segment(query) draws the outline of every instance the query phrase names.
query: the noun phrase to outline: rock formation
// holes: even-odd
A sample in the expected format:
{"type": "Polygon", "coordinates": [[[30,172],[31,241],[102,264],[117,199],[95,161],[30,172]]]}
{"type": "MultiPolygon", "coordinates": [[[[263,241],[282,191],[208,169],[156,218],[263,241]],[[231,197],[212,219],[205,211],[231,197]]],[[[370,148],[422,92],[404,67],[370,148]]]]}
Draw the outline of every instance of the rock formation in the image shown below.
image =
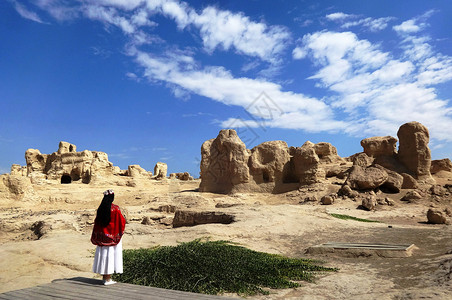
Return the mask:
{"type": "Polygon", "coordinates": [[[366,168],[364,168],[358,165],[354,165],[351,170],[350,174],[345,183],[353,189],[360,190],[371,190],[381,186],[383,184],[388,180],[388,174],[383,170],[379,168],[371,166],[366,168]]]}
{"type": "MultiPolygon", "coordinates": [[[[326,169],[330,166],[342,164],[346,164],[345,160],[337,155],[337,149],[329,143],[322,143],[314,144],[308,141],[302,147],[289,147],[284,141],[274,141],[264,142],[249,151],[234,130],[221,130],[217,138],[206,141],[201,148],[201,178],[200,191],[209,192],[226,193],[240,191],[272,192],[277,193],[295,189],[300,185],[306,185],[323,181],[326,176],[326,169]]],[[[334,168],[330,167],[330,175],[342,173],[342,168],[334,168]]]]}
{"type": "Polygon", "coordinates": [[[13,175],[4,175],[2,180],[4,185],[8,188],[9,192],[17,196],[21,197],[27,194],[32,194],[33,192],[33,187],[29,178],[23,176],[13,175]]]}
{"type": "Polygon", "coordinates": [[[271,182],[282,183],[288,172],[290,158],[289,149],[286,143],[282,141],[272,141],[268,142],[265,142],[255,147],[251,151],[251,155],[249,159],[249,171],[252,178],[257,184],[271,182]]]}
{"type": "Polygon", "coordinates": [[[366,196],[362,199],[361,207],[369,211],[375,210],[375,209],[377,205],[377,199],[375,195],[376,194],[370,194],[366,196]]]}
{"type": "Polygon", "coordinates": [[[103,152],[86,150],[79,152],[76,151],[76,145],[61,141],[59,145],[58,151],[51,154],[42,154],[38,149],[29,149],[25,152],[26,168],[18,165],[11,166],[11,175],[28,176],[27,180],[34,184],[39,184],[46,180],[57,180],[63,183],[70,183],[74,181],[79,181],[85,183],[89,183],[93,180],[97,180],[106,177],[112,176],[117,173],[119,168],[114,167],[112,163],[108,161],[108,155],[103,152]]]}
{"type": "Polygon", "coordinates": [[[11,167],[10,175],[26,176],[27,174],[27,167],[25,166],[21,166],[17,164],[13,164],[11,167]]]}
{"type": "Polygon", "coordinates": [[[447,216],[445,212],[439,209],[431,208],[427,211],[427,217],[428,223],[435,224],[446,224],[447,222],[447,216]]]}
{"type": "MultiPolygon", "coordinates": [[[[79,182],[87,184],[93,182],[113,182],[119,185],[136,186],[136,181],[122,177],[158,179],[166,178],[167,170],[167,164],[158,162],[154,168],[156,176],[152,177],[152,173],[146,170],[137,164],[129,165],[126,170],[121,170],[118,166],[114,166],[108,159],[108,155],[104,152],[86,150],[78,152],[76,146],[71,143],[60,141],[58,151],[51,154],[43,154],[37,149],[28,149],[25,153],[26,167],[15,164],[11,166],[11,173],[7,175],[12,177],[6,181],[16,180],[14,176],[27,177],[26,180],[32,184],[43,184],[48,180],[58,181],[64,184],[75,182],[79,182]]],[[[187,172],[189,179],[193,178],[187,172]]],[[[7,186],[12,186],[9,182],[7,186]]]]}
{"type": "Polygon", "coordinates": [[[446,158],[445,159],[437,160],[432,160],[430,170],[431,174],[435,174],[441,171],[452,172],[452,163],[450,159],[446,158]]]}
{"type": "Polygon", "coordinates": [[[41,154],[39,150],[37,149],[28,149],[25,153],[26,164],[27,168],[27,174],[29,174],[33,172],[39,172],[44,173],[45,171],[47,160],[48,155],[44,154],[41,154]]]}
{"type": "Polygon", "coordinates": [[[161,179],[166,178],[167,174],[167,168],[168,168],[166,163],[161,162],[157,162],[154,168],[154,173],[155,179],[161,179]]]}
{"type": "Polygon", "coordinates": [[[139,165],[129,165],[127,175],[133,177],[149,177],[153,174],[147,171],[139,165]]]}
{"type": "Polygon", "coordinates": [[[322,178],[326,175],[324,171],[320,166],[320,160],[315,150],[315,145],[308,141],[301,147],[292,147],[290,152],[293,157],[294,175],[298,178],[301,185],[307,185],[315,183],[320,182],[322,178]]]}
{"type": "Polygon", "coordinates": [[[178,179],[184,181],[193,180],[194,178],[187,172],[180,172],[178,173],[171,173],[169,177],[171,179],[178,179]]]}
{"type": "Polygon", "coordinates": [[[393,137],[389,136],[383,137],[373,137],[364,139],[361,141],[361,145],[363,148],[365,153],[370,157],[388,156],[392,156],[397,153],[396,148],[397,139],[393,137]]]}
{"type": "Polygon", "coordinates": [[[307,141],[300,147],[288,147],[284,141],[271,141],[265,142],[249,150],[240,139],[234,130],[221,130],[217,138],[205,141],[201,148],[201,178],[200,191],[222,193],[254,191],[278,193],[297,189],[301,187],[324,182],[330,178],[336,178],[351,189],[359,191],[367,191],[379,189],[389,193],[398,193],[403,189],[414,189],[423,184],[431,184],[435,182],[430,172],[452,171],[452,163],[447,159],[431,162],[430,151],[428,147],[429,135],[427,128],[418,122],[410,122],[401,126],[397,134],[399,138],[399,147],[397,152],[397,138],[389,136],[365,138],[361,142],[364,151],[353,155],[346,159],[340,157],[335,147],[328,143],[319,143],[315,144],[307,141]]]}
{"type": "Polygon", "coordinates": [[[201,181],[199,191],[206,192],[229,193],[236,185],[248,183],[250,178],[248,163],[250,154],[245,145],[238,136],[235,130],[221,130],[217,138],[204,142],[201,148],[201,154],[202,158],[200,167],[201,181]]]}
{"type": "Polygon", "coordinates": [[[235,216],[223,212],[211,211],[204,211],[198,212],[200,211],[184,210],[176,210],[172,224],[174,228],[186,226],[194,226],[204,224],[214,223],[229,224],[235,221],[235,216]]]}
{"type": "Polygon", "coordinates": [[[428,182],[432,181],[430,170],[431,164],[431,153],[428,146],[429,140],[429,133],[427,128],[423,125],[417,122],[412,122],[401,125],[396,135],[399,137],[399,144],[398,159],[412,174],[417,179],[425,180],[428,182]]]}

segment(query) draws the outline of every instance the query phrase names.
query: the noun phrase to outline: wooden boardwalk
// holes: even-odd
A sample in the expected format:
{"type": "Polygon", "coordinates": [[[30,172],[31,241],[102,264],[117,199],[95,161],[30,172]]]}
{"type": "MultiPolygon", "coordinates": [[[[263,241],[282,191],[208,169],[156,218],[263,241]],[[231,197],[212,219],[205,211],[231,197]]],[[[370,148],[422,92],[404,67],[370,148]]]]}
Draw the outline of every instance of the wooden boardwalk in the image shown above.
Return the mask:
{"type": "Polygon", "coordinates": [[[173,299],[202,300],[227,299],[226,297],[216,296],[157,288],[153,287],[141,286],[123,283],[117,283],[113,285],[106,286],[102,285],[102,280],[79,277],[76,278],[55,280],[51,283],[37,286],[8,292],[0,294],[0,299],[31,299],[35,300],[48,299],[78,299],[82,300],[107,299],[138,299],[142,300],[157,299],[162,299],[175,300],[173,299]]]}

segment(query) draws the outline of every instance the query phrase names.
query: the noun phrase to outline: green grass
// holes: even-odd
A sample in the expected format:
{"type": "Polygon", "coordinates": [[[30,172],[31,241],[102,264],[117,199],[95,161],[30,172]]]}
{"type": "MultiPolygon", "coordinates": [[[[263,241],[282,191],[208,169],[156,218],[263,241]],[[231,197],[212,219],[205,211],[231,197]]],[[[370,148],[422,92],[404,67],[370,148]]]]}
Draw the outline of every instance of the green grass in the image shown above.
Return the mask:
{"type": "Polygon", "coordinates": [[[147,249],[124,250],[124,274],[113,274],[113,279],[122,282],[198,293],[213,294],[231,292],[243,295],[268,294],[263,288],[290,288],[299,286],[299,283],[293,281],[312,281],[317,272],[334,271],[338,269],[319,266],[320,262],[307,259],[290,258],[277,255],[254,251],[225,241],[207,241],[195,240],[175,246],[165,246],[147,249]]]}
{"type": "Polygon", "coordinates": [[[381,223],[380,221],[364,219],[359,218],[347,215],[340,214],[336,214],[332,213],[330,215],[336,218],[338,218],[344,220],[351,220],[363,222],[368,222],[381,223]]]}

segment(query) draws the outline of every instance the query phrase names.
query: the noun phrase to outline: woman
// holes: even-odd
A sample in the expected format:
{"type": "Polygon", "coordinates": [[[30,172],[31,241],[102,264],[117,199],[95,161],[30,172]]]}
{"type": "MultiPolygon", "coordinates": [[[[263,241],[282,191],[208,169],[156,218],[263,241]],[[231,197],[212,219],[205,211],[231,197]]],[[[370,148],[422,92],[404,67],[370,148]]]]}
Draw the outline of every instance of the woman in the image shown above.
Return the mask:
{"type": "Polygon", "coordinates": [[[94,259],[93,268],[93,272],[103,275],[103,284],[108,285],[116,283],[115,281],[111,280],[111,273],[123,273],[122,246],[121,238],[124,232],[126,222],[120,210],[119,206],[112,204],[114,197],[114,191],[110,189],[106,191],[105,190],[103,199],[98,209],[91,238],[91,242],[97,246],[94,259]]]}

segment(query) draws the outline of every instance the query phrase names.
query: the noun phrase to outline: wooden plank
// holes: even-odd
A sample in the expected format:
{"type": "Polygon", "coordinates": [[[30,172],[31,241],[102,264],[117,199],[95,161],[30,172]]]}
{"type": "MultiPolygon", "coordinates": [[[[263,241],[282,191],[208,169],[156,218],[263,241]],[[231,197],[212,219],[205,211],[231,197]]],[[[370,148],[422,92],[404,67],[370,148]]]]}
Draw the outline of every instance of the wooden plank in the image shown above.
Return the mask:
{"type": "Polygon", "coordinates": [[[58,293],[54,292],[56,291],[43,289],[40,287],[36,287],[28,290],[27,293],[31,296],[27,299],[53,299],[51,298],[73,300],[75,296],[66,295],[58,293]]]}
{"type": "Polygon", "coordinates": [[[318,246],[323,247],[344,248],[351,248],[349,249],[355,248],[360,249],[360,248],[364,249],[377,250],[384,250],[401,251],[405,251],[409,248],[413,246],[413,244],[403,244],[399,245],[391,244],[383,244],[361,243],[342,243],[328,242],[326,243],[318,246]]]}
{"type": "Polygon", "coordinates": [[[91,285],[93,286],[87,285],[79,284],[72,282],[59,282],[54,286],[58,286],[61,288],[66,289],[79,290],[83,289],[91,295],[85,299],[97,299],[99,294],[105,296],[110,296],[118,298],[127,298],[133,295],[134,299],[150,299],[149,294],[153,292],[148,290],[141,293],[139,293],[133,290],[121,288],[113,288],[113,286],[119,285],[117,284],[108,286],[98,285],[91,285]]]}
{"type": "Polygon", "coordinates": [[[63,286],[59,286],[54,284],[50,284],[48,285],[40,286],[36,287],[36,290],[41,293],[47,293],[66,299],[93,299],[93,295],[97,295],[94,293],[90,292],[85,289],[74,289],[76,288],[69,289],[63,286]]]}
{"type": "MultiPolygon", "coordinates": [[[[102,289],[102,293],[107,292],[103,289],[106,289],[120,293],[125,290],[126,291],[132,292],[137,295],[142,295],[149,296],[149,294],[165,296],[168,299],[179,299],[182,297],[189,299],[224,299],[224,297],[213,295],[209,295],[196,293],[192,293],[183,291],[171,290],[153,287],[136,285],[129,284],[123,283],[117,283],[113,285],[107,286],[100,285],[100,280],[97,285],[90,285],[102,289]]],[[[56,283],[66,285],[74,285],[87,286],[87,284],[83,282],[76,281],[70,280],[66,280],[62,281],[54,282],[56,283]]]]}
{"type": "Polygon", "coordinates": [[[0,299],[5,300],[13,300],[22,299],[20,298],[15,297],[11,294],[12,295],[8,294],[0,294],[0,299]]]}
{"type": "Polygon", "coordinates": [[[7,292],[0,295],[0,299],[10,300],[25,299],[34,299],[38,300],[45,299],[80,299],[93,300],[98,299],[100,295],[104,298],[123,299],[152,300],[162,300],[160,299],[175,300],[183,299],[190,300],[197,300],[224,299],[224,297],[214,295],[210,295],[171,290],[153,287],[135,285],[123,283],[117,283],[113,285],[104,286],[100,280],[79,277],[75,278],[62,280],[56,280],[51,283],[30,288],[7,292]]]}
{"type": "Polygon", "coordinates": [[[9,299],[23,299],[30,300],[28,299],[39,300],[48,300],[50,297],[47,295],[42,295],[35,292],[34,288],[29,288],[27,289],[18,290],[10,292],[9,293],[9,294],[12,298],[9,299]]]}

